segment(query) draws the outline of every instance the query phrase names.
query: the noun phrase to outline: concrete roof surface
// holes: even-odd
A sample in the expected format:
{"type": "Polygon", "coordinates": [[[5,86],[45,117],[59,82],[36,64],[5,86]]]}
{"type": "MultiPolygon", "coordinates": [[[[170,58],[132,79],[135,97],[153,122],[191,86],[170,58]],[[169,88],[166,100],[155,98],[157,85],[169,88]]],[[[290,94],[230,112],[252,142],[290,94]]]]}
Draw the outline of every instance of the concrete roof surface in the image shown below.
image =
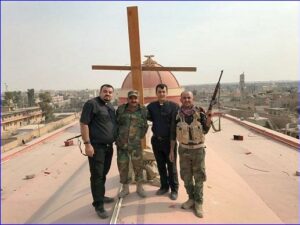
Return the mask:
{"type": "MultiPolygon", "coordinates": [[[[256,133],[228,119],[222,119],[222,132],[216,132],[210,131],[206,138],[206,169],[208,178],[204,186],[204,218],[200,219],[195,216],[192,210],[183,210],[180,206],[187,198],[183,183],[180,178],[179,196],[176,201],[170,200],[167,194],[163,196],[156,196],[155,193],[158,188],[149,184],[144,185],[148,198],[140,199],[135,192],[135,185],[130,185],[130,195],[123,199],[123,202],[117,223],[166,223],[171,224],[204,223],[208,224],[215,223],[254,223],[258,224],[267,223],[299,223],[299,178],[293,174],[299,169],[299,152],[293,148],[256,133]],[[245,136],[243,141],[235,141],[232,136],[237,134],[245,136]]],[[[101,224],[109,223],[109,219],[103,220],[98,218],[91,204],[92,200],[90,191],[89,170],[87,158],[81,155],[77,145],[65,147],[63,141],[79,134],[79,125],[76,123],[54,134],[49,134],[46,139],[40,138],[23,146],[2,154],[1,173],[2,178],[1,187],[1,223],[58,223],[101,224]],[[34,175],[33,179],[24,179],[27,175],[34,175]]],[[[106,195],[116,198],[119,188],[119,175],[116,162],[116,152],[114,152],[112,167],[107,177],[106,190],[106,195]]],[[[111,214],[114,207],[113,203],[104,206],[111,214]]]]}

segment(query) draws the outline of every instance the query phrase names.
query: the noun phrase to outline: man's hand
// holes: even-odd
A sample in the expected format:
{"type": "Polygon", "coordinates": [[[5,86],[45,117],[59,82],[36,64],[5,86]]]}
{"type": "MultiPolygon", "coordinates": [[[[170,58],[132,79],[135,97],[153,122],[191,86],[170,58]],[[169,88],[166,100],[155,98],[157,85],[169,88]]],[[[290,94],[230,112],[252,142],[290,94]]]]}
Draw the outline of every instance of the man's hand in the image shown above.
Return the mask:
{"type": "Polygon", "coordinates": [[[209,109],[206,113],[207,119],[207,123],[206,121],[207,126],[210,126],[211,125],[212,111],[210,110],[209,109]]]}
{"type": "Polygon", "coordinates": [[[85,144],[85,152],[87,156],[92,157],[93,157],[94,153],[94,149],[92,145],[90,144],[85,144]]]}
{"type": "Polygon", "coordinates": [[[207,117],[210,118],[212,117],[212,111],[210,110],[209,109],[206,113],[207,117]]]}

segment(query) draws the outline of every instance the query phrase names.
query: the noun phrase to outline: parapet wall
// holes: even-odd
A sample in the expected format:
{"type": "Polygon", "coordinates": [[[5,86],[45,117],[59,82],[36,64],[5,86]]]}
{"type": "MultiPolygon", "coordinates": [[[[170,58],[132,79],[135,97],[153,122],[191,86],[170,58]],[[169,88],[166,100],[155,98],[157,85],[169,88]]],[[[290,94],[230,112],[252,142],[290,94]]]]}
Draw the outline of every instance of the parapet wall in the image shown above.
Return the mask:
{"type": "Polygon", "coordinates": [[[300,142],[299,144],[299,139],[292,137],[289,136],[273,130],[263,127],[247,121],[243,121],[238,118],[232,116],[227,114],[221,114],[221,116],[237,123],[245,127],[263,135],[271,138],[275,140],[288,145],[299,150],[300,142]]]}
{"type": "Polygon", "coordinates": [[[18,136],[17,139],[2,146],[1,147],[1,151],[2,153],[12,149],[20,145],[22,145],[22,140],[25,140],[23,141],[28,142],[32,140],[37,137],[44,135],[62,127],[74,121],[79,119],[79,115],[76,113],[74,113],[74,114],[57,121],[49,123],[44,126],[22,135],[18,136]]]}

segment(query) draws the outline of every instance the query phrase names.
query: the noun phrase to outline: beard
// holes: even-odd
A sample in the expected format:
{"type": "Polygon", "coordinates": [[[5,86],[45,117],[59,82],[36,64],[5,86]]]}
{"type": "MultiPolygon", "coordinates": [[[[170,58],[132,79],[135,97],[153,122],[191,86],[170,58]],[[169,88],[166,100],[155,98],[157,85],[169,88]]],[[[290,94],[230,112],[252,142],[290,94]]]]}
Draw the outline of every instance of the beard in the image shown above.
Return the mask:
{"type": "Polygon", "coordinates": [[[103,101],[108,102],[110,102],[111,99],[110,96],[104,96],[103,99],[103,101]]]}

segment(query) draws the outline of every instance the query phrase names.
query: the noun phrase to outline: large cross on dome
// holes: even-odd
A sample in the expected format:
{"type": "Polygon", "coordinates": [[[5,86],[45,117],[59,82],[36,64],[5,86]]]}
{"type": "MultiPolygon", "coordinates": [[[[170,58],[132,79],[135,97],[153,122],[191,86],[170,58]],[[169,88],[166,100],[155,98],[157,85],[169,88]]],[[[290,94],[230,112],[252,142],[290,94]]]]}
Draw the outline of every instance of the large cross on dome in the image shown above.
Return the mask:
{"type": "Polygon", "coordinates": [[[131,70],[132,76],[132,88],[138,90],[140,94],[139,97],[139,103],[144,104],[143,82],[142,71],[176,71],[195,72],[197,67],[154,67],[141,64],[140,40],[139,35],[138,9],[136,5],[131,7],[127,7],[128,28],[130,52],[131,66],[124,66],[102,65],[92,65],[92,70],[131,70]]]}

